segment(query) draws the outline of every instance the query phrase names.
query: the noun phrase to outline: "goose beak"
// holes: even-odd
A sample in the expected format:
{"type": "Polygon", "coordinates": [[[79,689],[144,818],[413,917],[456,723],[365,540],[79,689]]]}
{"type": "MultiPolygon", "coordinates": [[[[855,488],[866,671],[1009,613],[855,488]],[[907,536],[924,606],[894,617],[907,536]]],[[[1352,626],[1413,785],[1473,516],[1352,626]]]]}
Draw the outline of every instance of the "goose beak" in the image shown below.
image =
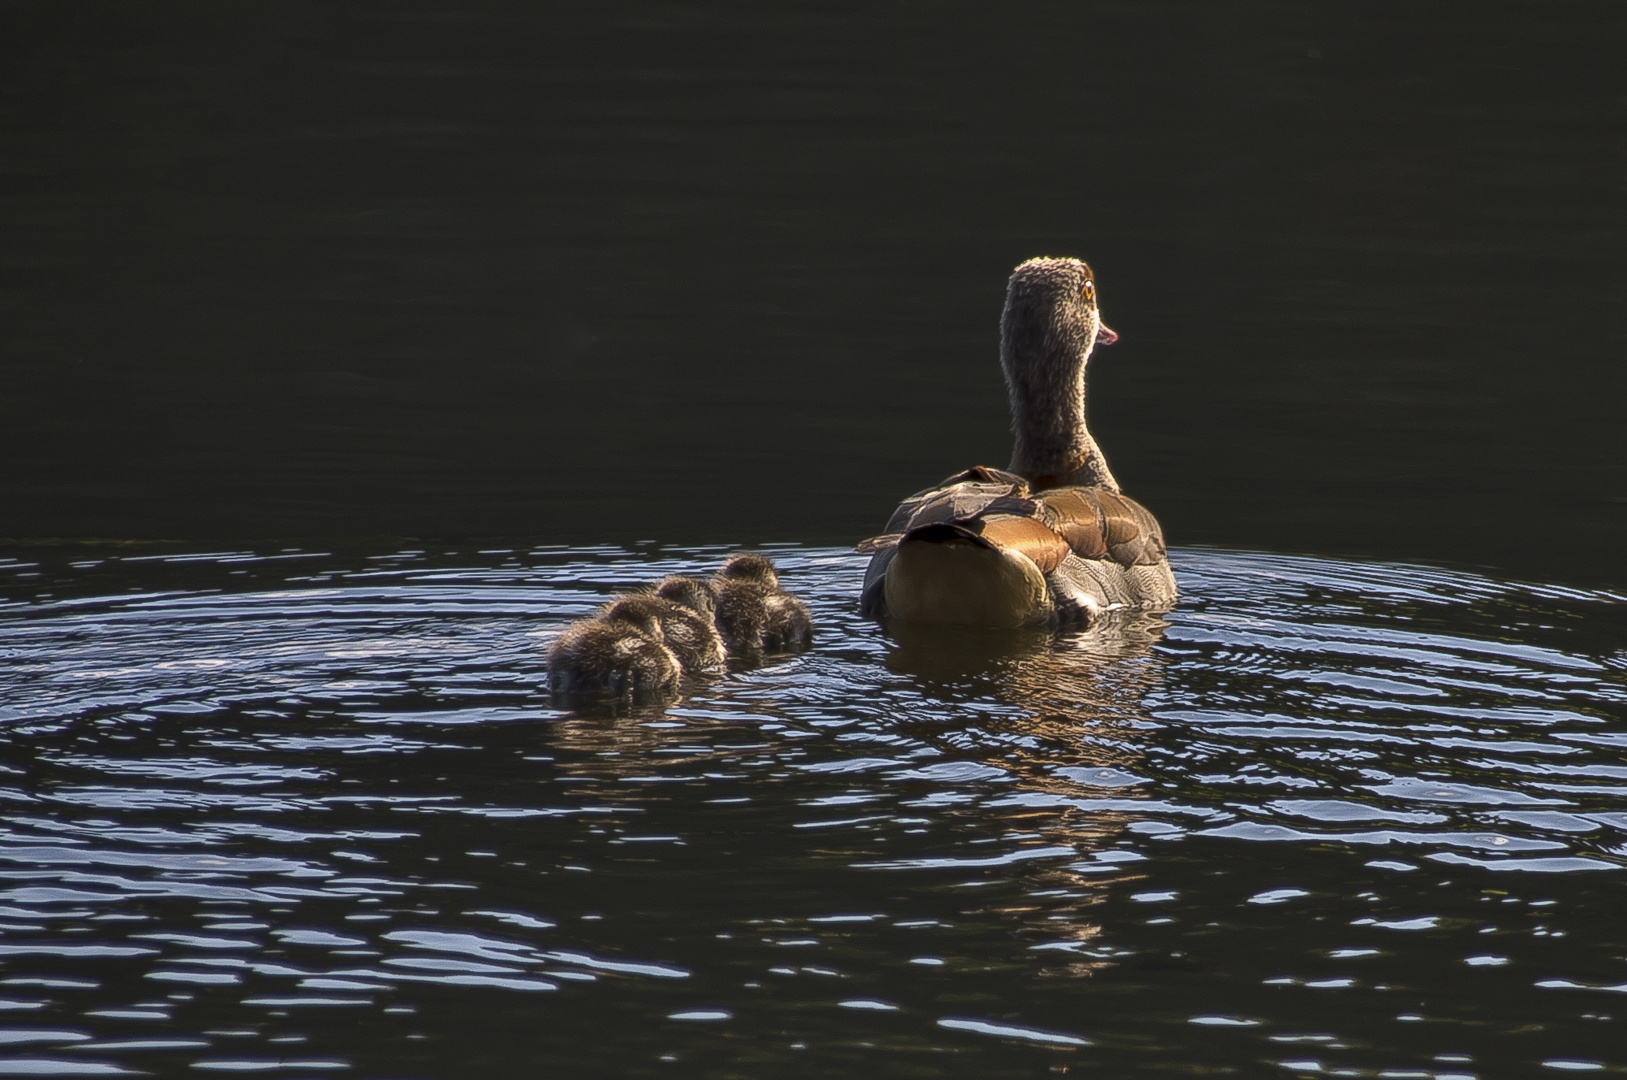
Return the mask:
{"type": "Polygon", "coordinates": [[[1098,331],[1095,340],[1095,344],[1110,345],[1116,342],[1119,336],[1116,332],[1109,328],[1105,323],[1100,323],[1098,331]]]}

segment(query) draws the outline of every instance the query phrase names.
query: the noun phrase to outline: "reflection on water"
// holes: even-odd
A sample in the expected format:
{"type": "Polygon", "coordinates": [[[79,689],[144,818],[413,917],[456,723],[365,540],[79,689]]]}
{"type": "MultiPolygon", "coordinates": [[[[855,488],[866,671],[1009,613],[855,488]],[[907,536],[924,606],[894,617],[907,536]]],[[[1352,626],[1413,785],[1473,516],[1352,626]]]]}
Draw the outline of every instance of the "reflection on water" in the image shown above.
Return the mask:
{"type": "Polygon", "coordinates": [[[1100,902],[1106,883],[1121,885],[1137,877],[1134,856],[1114,847],[1134,813],[1132,800],[1147,795],[1132,732],[1151,723],[1143,704],[1147,692],[1160,683],[1162,660],[1153,651],[1167,625],[1161,614],[1125,611],[1090,629],[1058,633],[1045,630],[1000,631],[890,623],[887,665],[891,671],[913,677],[926,695],[964,703],[991,700],[1018,708],[981,739],[939,735],[940,741],[976,756],[993,777],[1011,784],[1014,791],[1052,797],[1011,815],[1019,852],[1037,857],[1012,864],[1013,874],[1024,882],[1025,899],[998,909],[1025,937],[1041,943],[1058,964],[1046,974],[1089,975],[1107,963],[1088,948],[1102,932],[1088,910],[1100,902]],[[1120,797],[1122,806],[1080,811],[1068,799],[1093,788],[1120,797]],[[1059,861],[1061,856],[1090,856],[1083,862],[1059,861]]]}
{"type": "Polygon", "coordinates": [[[777,549],[787,585],[809,600],[822,635],[813,653],[693,682],[674,703],[572,713],[552,707],[544,687],[542,642],[611,593],[663,573],[704,570],[719,553],[608,549],[366,552],[38,553],[0,560],[0,717],[0,1073],[83,1075],[225,1071],[408,1076],[508,1074],[749,1076],[780,1068],[820,1075],[1016,1076],[1095,1067],[1115,1075],[1219,1068],[1287,1075],[1495,1076],[1551,1068],[1627,1067],[1617,1014],[1627,963],[1617,907],[1627,852],[1627,668],[1621,598],[1419,568],[1217,552],[1178,552],[1184,599],[1175,611],[1063,636],[872,626],[852,610],[862,558],[820,549],[777,549]]]}

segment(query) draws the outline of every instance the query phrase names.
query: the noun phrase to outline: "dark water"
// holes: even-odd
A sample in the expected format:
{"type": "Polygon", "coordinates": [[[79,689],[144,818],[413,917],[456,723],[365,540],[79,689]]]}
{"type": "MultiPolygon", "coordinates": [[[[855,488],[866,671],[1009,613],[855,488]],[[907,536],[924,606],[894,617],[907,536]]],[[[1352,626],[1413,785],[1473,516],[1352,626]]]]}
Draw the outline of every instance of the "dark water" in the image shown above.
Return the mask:
{"type": "Polygon", "coordinates": [[[0,864],[0,1075],[191,1075],[193,1070],[355,1075],[1026,1076],[1050,1073],[1491,1077],[1626,1067],[1627,671],[1622,597],[1411,567],[1197,550],[1175,553],[1186,596],[1177,611],[1073,635],[886,634],[853,615],[860,559],[837,549],[787,547],[773,552],[822,628],[813,653],[691,685],[685,701],[597,715],[558,712],[541,691],[541,641],[611,591],[662,573],[710,568],[722,552],[639,549],[231,553],[7,563],[0,636],[5,692],[0,864]]]}
{"type": "Polygon", "coordinates": [[[1627,524],[1627,441],[1620,436],[1627,320],[1627,23],[1614,0],[1240,2],[820,3],[53,3],[0,6],[0,537],[274,538],[531,536],[559,541],[850,543],[878,527],[900,495],[976,461],[1002,466],[1010,453],[995,337],[1005,275],[1029,255],[1082,255],[1098,269],[1106,317],[1124,337],[1094,365],[1093,422],[1127,490],[1156,510],[1176,542],[1484,565],[1526,579],[1621,587],[1627,524]]]}
{"type": "Polygon", "coordinates": [[[1627,573],[1627,365],[1627,17],[1611,0],[922,3],[0,3],[0,1075],[264,1073],[291,1077],[1272,1075],[1463,1078],[1627,1069],[1627,573]],[[1006,273],[1037,253],[1088,257],[1121,342],[1092,361],[1092,424],[1120,478],[1166,525],[1184,594],[1177,610],[1070,637],[885,632],[854,615],[860,560],[847,553],[907,491],[1010,450],[995,331],[1006,273]],[[766,542],[820,622],[813,653],[693,685],[679,703],[573,715],[542,691],[543,642],[617,589],[766,542]]]}

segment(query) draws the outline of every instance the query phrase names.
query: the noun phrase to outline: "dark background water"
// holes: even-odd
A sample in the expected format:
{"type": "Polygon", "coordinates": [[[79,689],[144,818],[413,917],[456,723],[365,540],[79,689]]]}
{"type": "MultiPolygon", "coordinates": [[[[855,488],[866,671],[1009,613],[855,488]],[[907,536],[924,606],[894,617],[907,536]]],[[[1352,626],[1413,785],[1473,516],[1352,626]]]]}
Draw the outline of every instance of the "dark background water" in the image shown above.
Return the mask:
{"type": "Polygon", "coordinates": [[[0,1075],[728,1076],[1345,1075],[1470,1080],[1624,1069],[1627,675],[1620,552],[1627,537],[1627,452],[1620,434],[1627,242],[1627,9],[1612,3],[459,4],[0,4],[0,1075]],[[1004,464],[1009,446],[995,330],[1009,268],[1037,253],[1088,257],[1120,342],[1093,363],[1093,422],[1121,480],[1165,522],[1182,601],[1073,635],[938,634],[859,620],[854,540],[876,530],[900,495],[973,462],[1004,464]],[[686,683],[680,701],[567,712],[544,688],[545,643],[614,593],[668,572],[708,573],[734,544],[766,542],[820,627],[811,653],[686,683]]]}
{"type": "Polygon", "coordinates": [[[1627,17],[1614,2],[1409,3],[649,4],[579,4],[0,4],[0,537],[141,539],[529,535],[551,540],[849,542],[876,529],[898,496],[970,462],[1005,463],[1008,447],[995,334],[1005,274],[1031,254],[1079,254],[1097,267],[1107,316],[1124,338],[1093,365],[1093,424],[1128,490],[1156,509],[1173,541],[1486,564],[1533,579],[1618,583],[1627,518],[1627,442],[1620,437],[1627,244],[1627,17]]]}

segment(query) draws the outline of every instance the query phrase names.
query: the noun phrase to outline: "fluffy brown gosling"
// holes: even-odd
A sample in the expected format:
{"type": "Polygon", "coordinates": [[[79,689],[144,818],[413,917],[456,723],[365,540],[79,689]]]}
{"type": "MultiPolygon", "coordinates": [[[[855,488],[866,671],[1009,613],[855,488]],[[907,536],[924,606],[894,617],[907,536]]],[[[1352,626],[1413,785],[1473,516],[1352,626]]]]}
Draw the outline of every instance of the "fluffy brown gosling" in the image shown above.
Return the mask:
{"type": "Polygon", "coordinates": [[[710,613],[705,613],[653,592],[632,594],[618,598],[607,607],[602,617],[607,621],[621,621],[643,626],[654,624],[661,641],[677,659],[685,672],[698,673],[721,668],[725,661],[724,646],[710,613]]]}
{"type": "Polygon", "coordinates": [[[663,643],[659,620],[630,610],[613,619],[602,616],[578,621],[567,628],[548,653],[549,688],[556,694],[603,694],[622,696],[672,689],[677,684],[682,668],[678,657],[663,643]]]}
{"type": "Polygon", "coordinates": [[[717,595],[716,618],[718,629],[731,654],[746,656],[802,650],[810,647],[813,637],[812,621],[805,605],[780,587],[777,574],[770,560],[762,556],[748,553],[730,557],[719,571],[714,583],[717,595]]]}

